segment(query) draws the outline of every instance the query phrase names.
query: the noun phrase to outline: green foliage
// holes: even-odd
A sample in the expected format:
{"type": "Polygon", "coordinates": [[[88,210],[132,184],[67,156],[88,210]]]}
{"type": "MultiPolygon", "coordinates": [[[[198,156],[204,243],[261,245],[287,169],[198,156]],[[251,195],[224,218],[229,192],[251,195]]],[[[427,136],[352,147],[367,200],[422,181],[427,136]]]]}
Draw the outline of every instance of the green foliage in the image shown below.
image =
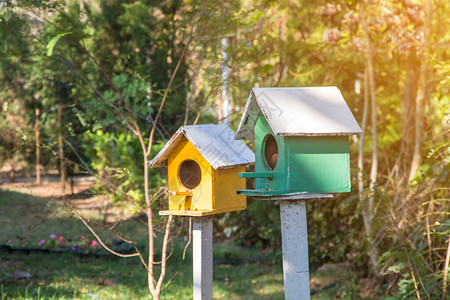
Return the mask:
{"type": "Polygon", "coordinates": [[[71,32],[67,32],[65,33],[61,33],[53,37],[48,43],[46,47],[47,51],[47,56],[52,56],[54,48],[59,39],[64,36],[71,34],[71,32]]]}
{"type": "MultiPolygon", "coordinates": [[[[106,190],[112,192],[114,201],[127,200],[131,200],[137,205],[142,206],[145,201],[145,197],[143,193],[144,176],[142,167],[143,161],[142,150],[138,138],[130,133],[110,133],[97,130],[95,133],[87,132],[84,147],[85,154],[94,170],[99,176],[99,185],[102,186],[106,185],[106,190]]],[[[150,180],[149,184],[151,188],[167,183],[159,170],[151,169],[149,174],[150,180]]],[[[156,154],[162,146],[157,144],[152,147],[156,154]]]]}
{"type": "Polygon", "coordinates": [[[247,210],[227,214],[218,221],[218,225],[224,227],[224,232],[227,237],[232,237],[235,241],[241,245],[250,245],[263,248],[272,247],[279,248],[281,245],[281,234],[279,210],[279,206],[275,203],[271,201],[263,201],[249,200],[247,204],[247,210]]]}
{"type": "MultiPolygon", "coordinates": [[[[112,81],[114,85],[120,92],[120,94],[115,90],[106,90],[103,95],[107,102],[120,106],[121,103],[124,107],[124,114],[128,109],[134,119],[141,122],[147,118],[149,114],[154,112],[150,104],[151,96],[149,92],[151,88],[148,83],[137,74],[133,75],[121,74],[113,76],[112,81]],[[125,100],[125,104],[120,102],[125,100]]],[[[118,118],[113,116],[118,112],[112,111],[105,120],[110,121],[118,118]]],[[[102,108],[106,108],[105,103],[102,108]]]]}
{"type": "Polygon", "coordinates": [[[417,175],[413,180],[414,194],[410,196],[406,210],[413,209],[416,213],[406,212],[394,203],[387,203],[391,198],[383,199],[385,208],[395,212],[391,214],[393,228],[380,225],[386,231],[390,239],[399,246],[385,250],[381,256],[379,265],[384,269],[384,274],[397,277],[398,283],[397,295],[402,298],[414,297],[418,292],[422,297],[440,298],[442,292],[443,266],[447,252],[450,233],[449,203],[450,201],[448,183],[450,153],[447,140],[437,143],[427,144],[428,155],[421,166],[417,175]],[[398,225],[396,218],[401,217],[405,219],[407,225],[398,225]]]}

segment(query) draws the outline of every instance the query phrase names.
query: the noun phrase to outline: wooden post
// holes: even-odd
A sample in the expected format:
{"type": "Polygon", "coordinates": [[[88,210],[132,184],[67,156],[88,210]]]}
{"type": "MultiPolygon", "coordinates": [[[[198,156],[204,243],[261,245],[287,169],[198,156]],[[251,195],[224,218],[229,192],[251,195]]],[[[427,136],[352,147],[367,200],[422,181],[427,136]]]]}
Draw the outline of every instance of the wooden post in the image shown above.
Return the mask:
{"type": "Polygon", "coordinates": [[[36,108],[36,116],[35,127],[36,147],[36,183],[39,184],[41,183],[40,168],[40,125],[39,127],[40,109],[38,108],[36,108]]]}
{"type": "Polygon", "coordinates": [[[66,178],[66,171],[64,155],[63,141],[62,130],[62,104],[59,104],[57,114],[58,130],[58,136],[59,156],[60,162],[61,176],[61,180],[63,192],[64,195],[65,193],[65,188],[67,179],[66,178]]]}
{"type": "Polygon", "coordinates": [[[304,200],[282,200],[280,203],[280,209],[282,240],[283,269],[285,293],[285,299],[289,300],[293,299],[310,300],[308,250],[307,229],[306,208],[304,200]]]}
{"type": "Polygon", "coordinates": [[[193,292],[193,300],[213,300],[213,280],[212,249],[213,230],[212,221],[212,217],[193,217],[193,292]]]}
{"type": "Polygon", "coordinates": [[[253,199],[262,200],[280,201],[280,208],[282,243],[283,271],[285,294],[285,299],[290,300],[310,300],[309,272],[308,249],[306,205],[305,202],[308,199],[333,198],[333,194],[312,194],[302,192],[276,196],[258,196],[253,199]]]}

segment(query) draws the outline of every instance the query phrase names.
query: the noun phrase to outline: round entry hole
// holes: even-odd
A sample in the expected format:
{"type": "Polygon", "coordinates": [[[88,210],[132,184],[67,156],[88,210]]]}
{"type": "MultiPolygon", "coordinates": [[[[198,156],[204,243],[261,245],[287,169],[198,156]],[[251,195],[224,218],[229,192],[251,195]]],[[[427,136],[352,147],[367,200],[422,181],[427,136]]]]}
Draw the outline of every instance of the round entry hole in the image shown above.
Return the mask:
{"type": "Polygon", "coordinates": [[[185,187],[189,189],[193,189],[198,186],[201,180],[201,171],[200,167],[196,161],[187,159],[189,160],[182,161],[184,162],[180,165],[180,166],[178,174],[181,182],[185,187]]]}
{"type": "Polygon", "coordinates": [[[272,170],[274,169],[277,163],[278,157],[278,148],[276,140],[273,135],[269,134],[268,133],[265,140],[264,155],[267,166],[272,170]]]}

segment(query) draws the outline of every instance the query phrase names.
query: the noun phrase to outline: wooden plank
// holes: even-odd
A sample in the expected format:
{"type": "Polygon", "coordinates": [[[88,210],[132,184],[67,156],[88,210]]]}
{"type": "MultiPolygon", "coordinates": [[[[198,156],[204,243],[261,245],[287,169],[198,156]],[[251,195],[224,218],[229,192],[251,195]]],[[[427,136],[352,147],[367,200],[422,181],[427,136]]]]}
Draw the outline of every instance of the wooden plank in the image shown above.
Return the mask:
{"type": "Polygon", "coordinates": [[[194,217],[193,220],[193,300],[213,300],[213,275],[212,254],[213,234],[212,217],[206,217],[202,218],[198,217],[194,217]]]}
{"type": "Polygon", "coordinates": [[[278,201],[282,200],[291,201],[296,201],[300,199],[308,199],[329,198],[333,198],[333,194],[319,194],[299,193],[294,193],[292,194],[287,194],[279,196],[274,196],[262,197],[264,196],[259,197],[255,197],[256,200],[265,200],[278,201]]]}
{"type": "Polygon", "coordinates": [[[349,138],[345,136],[334,136],[328,137],[321,136],[317,137],[286,137],[285,143],[288,149],[288,166],[292,171],[288,175],[288,186],[290,190],[305,191],[311,193],[333,193],[350,192],[351,186],[350,170],[349,147],[349,138]]]}
{"type": "Polygon", "coordinates": [[[232,211],[238,210],[245,209],[247,204],[247,200],[245,196],[236,194],[236,190],[245,189],[246,187],[246,180],[238,177],[238,172],[245,172],[245,167],[241,166],[242,167],[237,167],[224,169],[224,168],[212,171],[213,173],[213,187],[214,191],[213,196],[213,209],[216,213],[232,211]]]}
{"type": "Polygon", "coordinates": [[[281,220],[282,242],[283,269],[285,293],[285,299],[310,300],[309,272],[308,251],[307,230],[306,209],[305,200],[290,201],[284,200],[280,202],[280,214],[281,220]]]}
{"type": "Polygon", "coordinates": [[[236,190],[237,194],[241,195],[254,196],[254,199],[261,200],[271,200],[275,201],[280,200],[296,200],[303,199],[324,198],[332,198],[334,194],[313,194],[305,192],[300,192],[286,193],[282,191],[260,190],[236,190]]]}
{"type": "Polygon", "coordinates": [[[183,216],[187,216],[198,217],[212,215],[216,213],[215,211],[197,210],[198,211],[192,210],[162,210],[164,211],[159,211],[159,215],[168,215],[183,216]]]}
{"type": "Polygon", "coordinates": [[[243,210],[246,208],[246,204],[245,206],[240,205],[240,206],[227,207],[211,210],[212,211],[206,210],[167,210],[159,211],[159,215],[166,215],[183,216],[188,217],[190,216],[195,217],[199,217],[210,216],[229,212],[234,211],[238,211],[243,210]]]}

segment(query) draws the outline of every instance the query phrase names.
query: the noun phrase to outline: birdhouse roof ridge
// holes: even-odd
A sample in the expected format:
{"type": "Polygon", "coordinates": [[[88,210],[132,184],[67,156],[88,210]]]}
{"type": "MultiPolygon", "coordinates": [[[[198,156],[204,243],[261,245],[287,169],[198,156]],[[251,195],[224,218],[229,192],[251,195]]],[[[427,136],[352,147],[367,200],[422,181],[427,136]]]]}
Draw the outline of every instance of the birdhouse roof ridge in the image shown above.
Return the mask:
{"type": "Polygon", "coordinates": [[[250,93],[238,128],[236,134],[236,139],[254,139],[254,127],[260,113],[264,116],[275,135],[286,136],[330,136],[360,134],[361,130],[338,88],[333,86],[327,86],[323,87],[273,87],[253,88],[250,93]]]}
{"type": "Polygon", "coordinates": [[[235,133],[225,124],[200,124],[198,125],[189,125],[180,127],[177,131],[155,157],[149,163],[150,167],[161,167],[167,165],[167,159],[169,155],[185,137],[200,153],[214,169],[226,168],[231,167],[251,164],[255,162],[255,155],[243,142],[235,140],[235,133]]]}

